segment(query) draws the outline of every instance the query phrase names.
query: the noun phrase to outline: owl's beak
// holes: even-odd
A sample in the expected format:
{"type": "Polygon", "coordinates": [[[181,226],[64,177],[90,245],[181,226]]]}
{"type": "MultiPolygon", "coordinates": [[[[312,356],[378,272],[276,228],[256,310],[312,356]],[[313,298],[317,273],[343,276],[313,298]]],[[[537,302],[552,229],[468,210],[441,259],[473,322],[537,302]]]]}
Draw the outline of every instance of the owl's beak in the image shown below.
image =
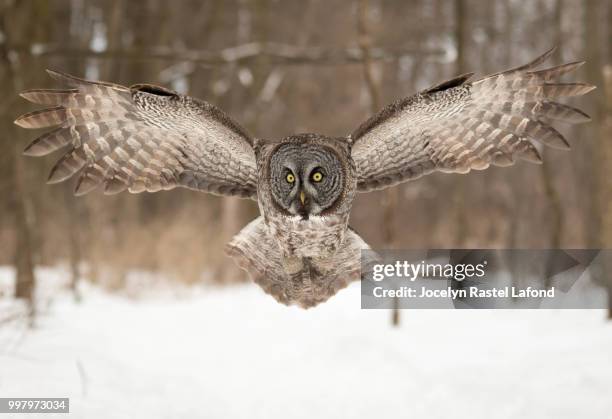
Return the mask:
{"type": "Polygon", "coordinates": [[[304,191],[300,190],[299,195],[299,199],[301,203],[301,205],[296,202],[295,204],[296,208],[296,212],[304,219],[308,219],[308,216],[309,210],[307,207],[308,202],[307,199],[306,195],[304,191]]]}

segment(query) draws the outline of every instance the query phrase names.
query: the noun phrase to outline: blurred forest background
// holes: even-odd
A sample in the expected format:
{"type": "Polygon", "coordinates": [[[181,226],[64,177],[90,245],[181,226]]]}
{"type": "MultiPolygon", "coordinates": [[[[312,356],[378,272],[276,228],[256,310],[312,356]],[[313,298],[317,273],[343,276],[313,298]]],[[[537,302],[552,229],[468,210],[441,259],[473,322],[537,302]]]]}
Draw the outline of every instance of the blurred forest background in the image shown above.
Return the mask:
{"type": "Polygon", "coordinates": [[[35,109],[16,95],[20,90],[55,86],[44,70],[48,67],[86,78],[126,84],[154,82],[209,101],[229,113],[255,136],[273,139],[309,130],[335,136],[346,135],[378,108],[452,76],[474,70],[480,76],[525,63],[555,45],[559,47],[551,64],[586,59],[577,78],[599,86],[595,92],[571,103],[591,114],[593,122],[573,128],[557,125],[573,145],[570,153],[546,149],[542,166],[522,162],[510,168],[493,168],[463,176],[434,174],[391,190],[358,196],[351,223],[372,246],[406,248],[552,248],[612,247],[612,45],[612,0],[513,0],[327,1],[221,0],[199,1],[128,0],[3,0],[0,4],[0,120],[2,136],[0,143],[0,264],[18,267],[17,295],[28,297],[34,283],[32,266],[66,264],[75,279],[82,277],[121,289],[130,270],[154,271],[183,282],[244,280],[245,276],[223,254],[223,244],[258,212],[255,203],[179,190],[152,194],[105,196],[99,191],[80,198],[72,197],[73,184],[45,185],[46,176],[58,155],[38,161],[21,156],[22,150],[37,134],[12,125],[16,116],[35,109]]]}

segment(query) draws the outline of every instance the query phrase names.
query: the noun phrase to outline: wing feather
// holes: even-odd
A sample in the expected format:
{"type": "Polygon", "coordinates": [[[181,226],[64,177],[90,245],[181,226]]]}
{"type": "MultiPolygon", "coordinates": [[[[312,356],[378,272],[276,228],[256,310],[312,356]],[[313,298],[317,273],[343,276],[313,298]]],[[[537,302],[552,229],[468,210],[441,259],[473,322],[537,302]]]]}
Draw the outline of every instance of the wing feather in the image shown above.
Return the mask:
{"type": "Polygon", "coordinates": [[[166,190],[180,186],[217,194],[256,198],[257,172],[251,137],[233,120],[211,104],[156,86],[143,84],[135,85],[130,88],[110,83],[86,81],[63,73],[48,71],[51,77],[67,85],[68,89],[36,89],[23,92],[21,96],[34,103],[51,107],[25,114],[16,119],[15,124],[30,129],[57,127],[51,131],[43,134],[26,147],[24,154],[32,156],[42,156],[68,146],[66,152],[53,167],[48,179],[49,183],[61,182],[78,174],[75,193],[81,195],[102,186],[105,193],[117,193],[128,189],[134,193],[166,190]]]}
{"type": "Polygon", "coordinates": [[[367,191],[386,187],[436,171],[452,173],[466,173],[472,170],[483,170],[491,165],[508,166],[521,159],[537,163],[542,160],[534,142],[561,149],[569,149],[569,143],[548,121],[555,120],[571,123],[587,122],[591,119],[581,110],[556,102],[558,98],[581,96],[593,90],[594,86],[584,83],[560,83],[558,78],[579,68],[584,62],[574,62],[540,70],[536,69],[551,56],[554,48],[526,65],[488,76],[474,82],[468,82],[469,75],[460,76],[390,105],[366,121],[351,134],[352,154],[358,173],[358,190],[367,191]]]}

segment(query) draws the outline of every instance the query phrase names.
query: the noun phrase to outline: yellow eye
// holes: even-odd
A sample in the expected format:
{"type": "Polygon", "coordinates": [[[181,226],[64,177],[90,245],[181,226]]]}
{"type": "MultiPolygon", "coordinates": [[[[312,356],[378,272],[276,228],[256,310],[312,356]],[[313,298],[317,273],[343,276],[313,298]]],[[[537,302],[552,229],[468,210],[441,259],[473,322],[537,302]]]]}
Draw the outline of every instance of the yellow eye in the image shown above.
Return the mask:
{"type": "Polygon", "coordinates": [[[323,174],[321,172],[317,171],[312,176],[313,181],[316,182],[320,182],[323,178],[323,174]]]}
{"type": "Polygon", "coordinates": [[[292,173],[288,173],[286,176],[286,178],[287,182],[291,184],[295,182],[295,177],[292,173]]]}

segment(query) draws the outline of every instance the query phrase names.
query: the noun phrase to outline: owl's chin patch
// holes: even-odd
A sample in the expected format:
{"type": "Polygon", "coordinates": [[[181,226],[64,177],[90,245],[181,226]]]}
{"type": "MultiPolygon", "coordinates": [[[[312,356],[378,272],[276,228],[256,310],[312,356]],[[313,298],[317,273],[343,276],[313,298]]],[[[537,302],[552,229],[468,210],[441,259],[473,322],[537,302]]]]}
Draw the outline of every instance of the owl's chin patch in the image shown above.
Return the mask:
{"type": "Polygon", "coordinates": [[[320,215],[322,211],[321,207],[315,203],[304,205],[297,204],[293,204],[289,212],[294,216],[298,217],[303,220],[308,220],[312,217],[316,217],[320,215]]]}
{"type": "Polygon", "coordinates": [[[303,207],[299,208],[296,214],[299,217],[303,220],[308,220],[310,216],[310,215],[307,209],[303,207]]]}
{"type": "Polygon", "coordinates": [[[289,210],[289,213],[294,217],[304,220],[308,220],[311,214],[310,213],[309,209],[304,205],[298,202],[299,203],[293,202],[289,210]]]}

